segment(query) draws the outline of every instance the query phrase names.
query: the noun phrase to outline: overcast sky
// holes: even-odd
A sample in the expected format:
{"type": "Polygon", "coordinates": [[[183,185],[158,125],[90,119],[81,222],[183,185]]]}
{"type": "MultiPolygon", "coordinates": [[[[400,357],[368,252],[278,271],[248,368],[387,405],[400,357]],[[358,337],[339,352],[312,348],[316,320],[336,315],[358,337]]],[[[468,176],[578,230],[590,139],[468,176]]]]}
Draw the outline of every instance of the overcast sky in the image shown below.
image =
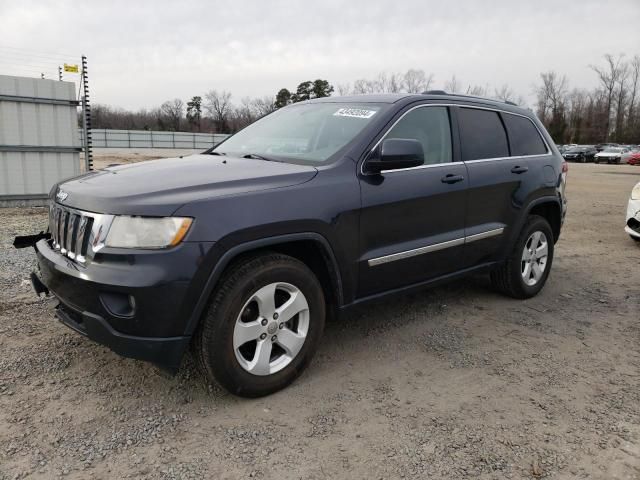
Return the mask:
{"type": "Polygon", "coordinates": [[[282,86],[293,90],[302,80],[324,78],[334,85],[354,82],[357,78],[372,78],[382,71],[390,72],[418,68],[435,75],[435,87],[441,87],[454,73],[465,88],[468,84],[499,86],[507,82],[517,93],[529,98],[541,71],[555,70],[567,75],[571,86],[590,88],[597,82],[588,65],[601,62],[604,53],[640,54],[640,0],[432,1],[423,0],[263,1],[114,1],[110,0],[56,1],[0,0],[0,73],[37,75],[38,70],[48,68],[52,75],[57,62],[76,63],[74,55],[88,55],[92,101],[130,108],[151,107],[176,96],[184,100],[213,88],[231,91],[236,102],[243,96],[274,95],[282,86]],[[25,49],[43,56],[26,56],[25,49]]]}

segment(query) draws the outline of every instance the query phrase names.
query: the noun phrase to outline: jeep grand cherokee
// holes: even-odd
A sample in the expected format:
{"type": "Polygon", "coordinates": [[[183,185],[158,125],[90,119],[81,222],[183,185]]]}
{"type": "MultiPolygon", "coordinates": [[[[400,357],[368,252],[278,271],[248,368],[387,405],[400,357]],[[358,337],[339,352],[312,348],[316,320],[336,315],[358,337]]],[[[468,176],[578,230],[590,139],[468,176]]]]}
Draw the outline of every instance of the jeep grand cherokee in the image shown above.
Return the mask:
{"type": "Polygon", "coordinates": [[[508,103],[436,92],[427,94],[332,97],[293,104],[264,117],[203,154],[110,167],[59,183],[51,190],[49,232],[26,238],[22,243],[36,246],[39,270],[31,276],[37,292],[50,292],[58,298],[57,317],[67,326],[125,356],[149,361],[175,372],[190,344],[206,374],[239,396],[261,396],[285,387],[304,370],[318,347],[327,316],[372,299],[454,279],[471,272],[488,271],[495,288],[517,299],[535,296],[547,281],[566,208],[564,193],[566,165],[548,134],[532,113],[508,103]]]}

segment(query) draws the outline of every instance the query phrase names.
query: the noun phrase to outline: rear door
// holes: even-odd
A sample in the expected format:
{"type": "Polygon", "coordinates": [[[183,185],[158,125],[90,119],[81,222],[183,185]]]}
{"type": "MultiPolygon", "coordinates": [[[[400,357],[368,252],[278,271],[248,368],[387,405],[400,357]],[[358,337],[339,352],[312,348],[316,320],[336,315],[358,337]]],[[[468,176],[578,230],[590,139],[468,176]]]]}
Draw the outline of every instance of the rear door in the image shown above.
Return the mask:
{"type": "Polygon", "coordinates": [[[547,153],[547,147],[533,123],[524,116],[484,108],[458,107],[456,111],[460,135],[461,154],[469,173],[469,191],[466,215],[465,242],[465,265],[472,266],[496,260],[503,255],[510,229],[515,225],[521,210],[527,203],[530,195],[544,185],[543,170],[545,163],[539,158],[547,153]]]}
{"type": "Polygon", "coordinates": [[[450,113],[448,107],[421,105],[406,112],[390,129],[383,138],[396,138],[415,139],[422,143],[425,154],[425,164],[418,167],[383,172],[379,175],[362,175],[360,179],[362,202],[360,227],[359,293],[361,297],[422,282],[458,270],[463,264],[464,228],[467,182],[467,171],[453,146],[450,113]]]}

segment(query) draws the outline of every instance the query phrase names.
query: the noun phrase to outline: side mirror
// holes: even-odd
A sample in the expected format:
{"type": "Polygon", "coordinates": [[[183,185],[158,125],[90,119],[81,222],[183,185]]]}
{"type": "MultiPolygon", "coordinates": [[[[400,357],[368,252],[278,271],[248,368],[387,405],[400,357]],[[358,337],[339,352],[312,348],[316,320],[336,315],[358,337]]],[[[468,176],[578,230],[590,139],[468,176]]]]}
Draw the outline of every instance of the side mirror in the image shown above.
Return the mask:
{"type": "Polygon", "coordinates": [[[365,162],[365,171],[372,173],[379,173],[385,170],[392,170],[415,167],[424,164],[424,154],[421,142],[413,139],[385,139],[378,148],[376,153],[365,162]]]}

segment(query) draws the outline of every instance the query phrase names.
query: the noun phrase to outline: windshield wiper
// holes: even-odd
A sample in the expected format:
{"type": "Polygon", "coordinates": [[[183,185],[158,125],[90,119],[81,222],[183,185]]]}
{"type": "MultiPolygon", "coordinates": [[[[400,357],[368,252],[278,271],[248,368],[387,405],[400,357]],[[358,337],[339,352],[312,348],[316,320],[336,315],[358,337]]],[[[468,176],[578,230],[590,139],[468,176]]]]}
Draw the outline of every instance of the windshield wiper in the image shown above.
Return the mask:
{"type": "Polygon", "coordinates": [[[223,156],[228,155],[224,152],[222,152],[212,151],[208,153],[211,155],[223,156]]]}
{"type": "Polygon", "coordinates": [[[250,153],[242,156],[242,158],[251,159],[257,159],[269,161],[275,161],[274,159],[268,158],[261,155],[256,154],[252,153],[250,153]]]}

